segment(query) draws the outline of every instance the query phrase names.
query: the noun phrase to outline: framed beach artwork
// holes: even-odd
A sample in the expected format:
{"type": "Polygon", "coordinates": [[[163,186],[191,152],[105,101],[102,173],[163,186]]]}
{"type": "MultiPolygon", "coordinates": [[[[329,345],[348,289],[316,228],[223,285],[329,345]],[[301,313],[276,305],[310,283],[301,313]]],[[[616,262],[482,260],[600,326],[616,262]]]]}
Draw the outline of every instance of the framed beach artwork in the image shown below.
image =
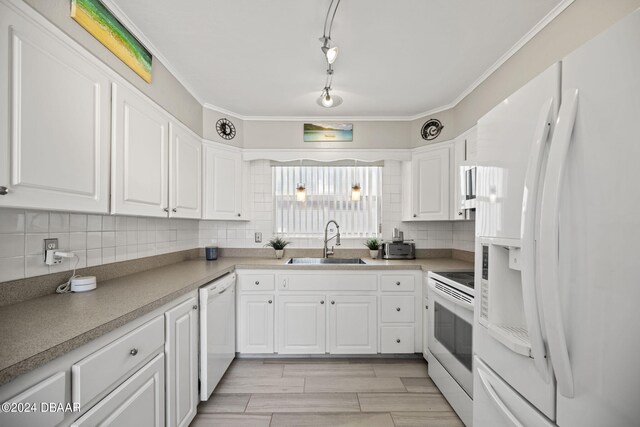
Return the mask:
{"type": "Polygon", "coordinates": [[[152,55],[99,0],[71,0],[71,17],[127,65],[143,79],[148,83],[151,83],[152,55]]]}
{"type": "Polygon", "coordinates": [[[304,142],[353,142],[353,124],[349,123],[304,123],[304,142]]]}

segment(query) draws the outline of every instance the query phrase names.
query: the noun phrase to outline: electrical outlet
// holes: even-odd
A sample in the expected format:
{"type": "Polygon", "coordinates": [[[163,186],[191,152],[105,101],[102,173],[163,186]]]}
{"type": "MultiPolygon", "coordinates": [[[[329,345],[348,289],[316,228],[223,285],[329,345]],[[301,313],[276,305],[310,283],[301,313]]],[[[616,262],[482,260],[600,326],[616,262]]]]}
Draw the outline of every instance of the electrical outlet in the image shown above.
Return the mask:
{"type": "Polygon", "coordinates": [[[262,233],[260,232],[255,232],[255,243],[261,243],[262,241],[262,233]]]}
{"type": "Polygon", "coordinates": [[[50,239],[44,239],[44,251],[50,250],[54,250],[59,248],[58,243],[58,239],[56,238],[52,238],[50,239]]]}

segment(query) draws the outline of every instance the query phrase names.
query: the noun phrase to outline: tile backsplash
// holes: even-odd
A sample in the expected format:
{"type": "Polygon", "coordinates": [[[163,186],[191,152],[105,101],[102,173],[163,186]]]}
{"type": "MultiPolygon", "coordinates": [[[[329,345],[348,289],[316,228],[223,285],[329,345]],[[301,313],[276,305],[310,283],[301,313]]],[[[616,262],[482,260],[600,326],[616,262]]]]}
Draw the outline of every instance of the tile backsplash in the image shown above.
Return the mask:
{"type": "MultiPolygon", "coordinates": [[[[95,215],[0,208],[0,282],[68,270],[75,264],[75,260],[65,260],[62,264],[49,267],[44,262],[43,246],[45,238],[58,238],[60,251],[70,250],[79,255],[79,268],[167,253],[211,245],[217,245],[223,248],[260,248],[273,235],[272,174],[269,160],[251,161],[250,174],[252,209],[252,221],[216,221],[152,218],[103,215],[95,215]],[[255,232],[262,233],[262,243],[254,243],[255,232]]],[[[397,161],[385,161],[383,173],[382,231],[384,239],[390,239],[394,226],[403,230],[405,238],[415,240],[417,249],[458,249],[468,251],[474,251],[474,221],[401,222],[401,164],[397,161]]],[[[293,248],[322,248],[322,238],[291,238],[293,248]]],[[[363,248],[364,239],[342,239],[342,248],[363,248]]]]}
{"type": "Polygon", "coordinates": [[[198,220],[144,218],[121,216],[95,215],[11,209],[1,208],[0,213],[0,282],[68,270],[74,267],[76,260],[65,260],[61,265],[49,266],[44,263],[44,238],[58,238],[60,251],[72,251],[78,255],[78,268],[98,265],[195,248],[199,245],[198,220]]]}

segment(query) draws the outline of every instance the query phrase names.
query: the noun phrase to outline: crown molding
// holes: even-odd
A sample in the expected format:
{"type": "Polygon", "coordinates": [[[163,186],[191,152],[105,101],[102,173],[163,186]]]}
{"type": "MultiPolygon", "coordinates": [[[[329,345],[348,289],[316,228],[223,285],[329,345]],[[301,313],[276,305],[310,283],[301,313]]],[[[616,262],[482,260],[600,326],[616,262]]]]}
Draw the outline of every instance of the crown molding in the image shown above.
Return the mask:
{"type": "Polygon", "coordinates": [[[161,52],[144,34],[130,18],[124,12],[120,7],[111,0],[101,0],[101,1],[141,43],[151,52],[176,79],[186,90],[193,97],[202,105],[205,103],[204,99],[198,95],[197,91],[193,88],[181,74],[175,69],[171,63],[161,52]]]}
{"type": "Polygon", "coordinates": [[[183,86],[203,107],[241,120],[260,121],[325,121],[329,120],[336,121],[413,121],[454,108],[465,98],[479,86],[560,14],[576,0],[563,0],[547,14],[476,80],[451,102],[445,105],[416,114],[407,116],[308,116],[259,116],[245,115],[234,112],[204,101],[195,90],[171,64],[166,58],[115,3],[111,0],[101,0],[105,5],[151,52],[183,86]]]}

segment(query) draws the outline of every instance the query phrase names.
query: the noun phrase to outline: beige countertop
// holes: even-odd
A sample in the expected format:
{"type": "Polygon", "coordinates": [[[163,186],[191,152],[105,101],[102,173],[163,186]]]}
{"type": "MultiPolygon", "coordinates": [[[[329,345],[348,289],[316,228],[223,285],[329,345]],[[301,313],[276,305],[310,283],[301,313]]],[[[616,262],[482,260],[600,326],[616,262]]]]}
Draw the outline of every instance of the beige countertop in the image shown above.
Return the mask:
{"type": "Polygon", "coordinates": [[[367,265],[285,265],[286,259],[246,258],[221,258],[214,262],[199,259],[181,262],[99,283],[97,290],[85,293],[53,294],[10,305],[0,307],[0,386],[19,376],[79,347],[84,344],[160,307],[185,294],[235,269],[279,269],[321,270],[417,269],[439,271],[472,270],[474,264],[451,258],[443,258],[387,261],[383,260],[365,260],[367,265]]]}

